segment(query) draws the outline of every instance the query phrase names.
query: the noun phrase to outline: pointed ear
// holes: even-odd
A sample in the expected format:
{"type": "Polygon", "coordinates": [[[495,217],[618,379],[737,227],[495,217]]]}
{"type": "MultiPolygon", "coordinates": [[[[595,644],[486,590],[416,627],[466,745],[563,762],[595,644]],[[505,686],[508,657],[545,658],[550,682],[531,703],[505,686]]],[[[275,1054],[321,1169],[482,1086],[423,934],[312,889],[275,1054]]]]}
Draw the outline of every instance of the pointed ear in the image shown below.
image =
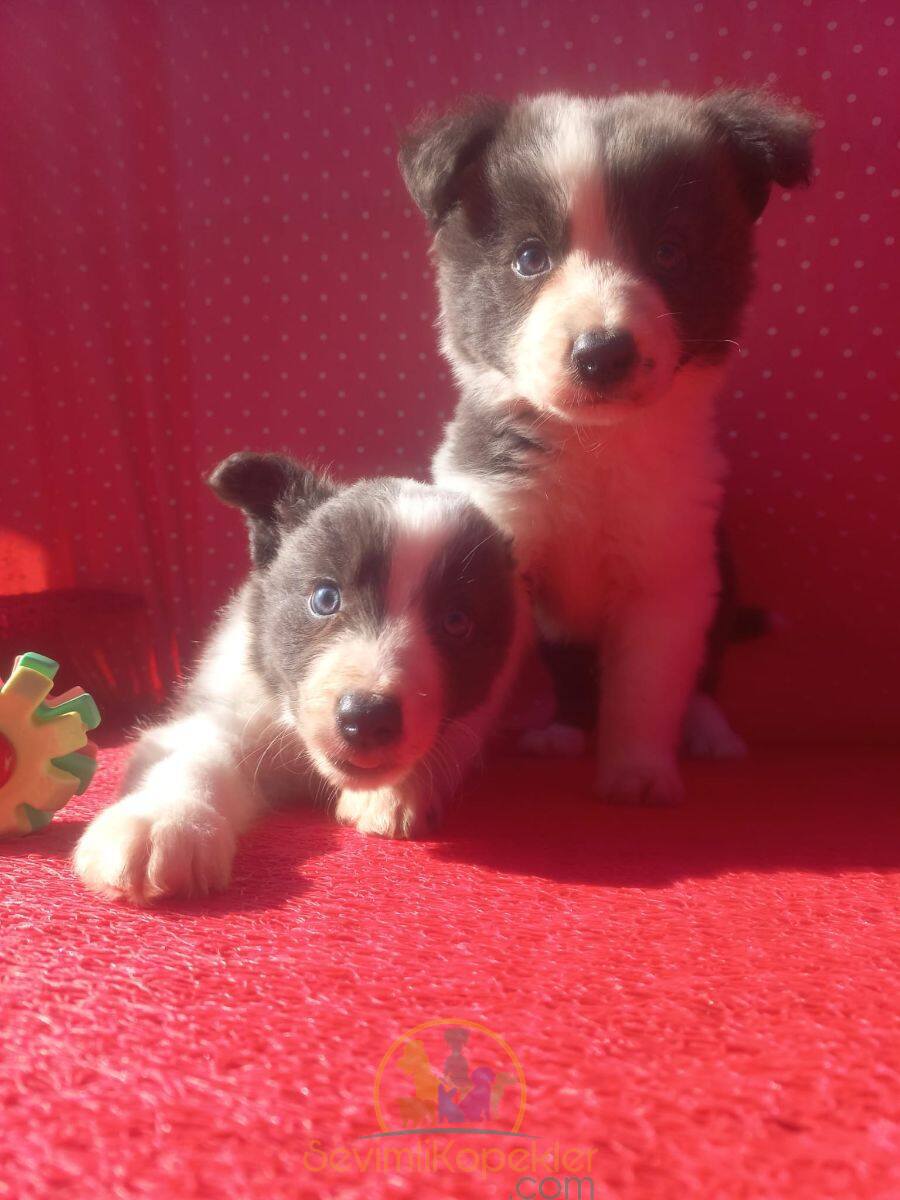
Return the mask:
{"type": "Polygon", "coordinates": [[[700,102],[724,142],[729,146],[739,177],[742,191],[754,220],[763,212],[773,182],[788,189],[811,181],[813,120],[810,114],[779,101],[762,91],[734,90],[714,92],[700,102]]]}
{"type": "Polygon", "coordinates": [[[464,180],[498,132],[508,112],[508,104],[485,97],[475,97],[441,116],[426,115],[407,132],[402,142],[398,162],[406,185],[414,201],[425,215],[433,229],[437,229],[460,198],[464,180]]]}
{"type": "Polygon", "coordinates": [[[327,476],[302,466],[287,455],[238,452],[218,464],[207,478],[208,485],[224,503],[239,508],[244,513],[249,532],[251,556],[254,566],[261,568],[274,559],[283,534],[301,523],[312,510],[337,492],[337,488],[327,476]]]}

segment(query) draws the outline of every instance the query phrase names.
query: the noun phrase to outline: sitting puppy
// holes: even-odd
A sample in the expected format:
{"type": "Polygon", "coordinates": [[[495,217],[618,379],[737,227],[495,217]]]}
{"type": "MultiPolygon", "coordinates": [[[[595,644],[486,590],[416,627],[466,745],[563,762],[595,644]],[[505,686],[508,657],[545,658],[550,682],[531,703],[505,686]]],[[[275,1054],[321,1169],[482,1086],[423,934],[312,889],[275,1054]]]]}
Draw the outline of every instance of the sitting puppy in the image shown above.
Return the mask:
{"type": "MultiPolygon", "coordinates": [[[[593,100],[555,94],[516,102],[477,101],[414,128],[400,151],[400,166],[412,196],[431,224],[441,307],[442,348],[462,389],[460,402],[433,463],[435,480],[465,493],[514,538],[517,559],[531,580],[539,623],[547,637],[595,645],[602,661],[597,788],[609,801],[673,802],[682,793],[675,755],[689,698],[694,690],[720,586],[715,549],[724,467],[714,436],[713,399],[723,380],[753,278],[753,230],[774,182],[788,188],[809,181],[811,122],[806,115],[755,92],[722,92],[698,100],[663,93],[593,100]]],[[[689,738],[722,754],[733,735],[711,700],[700,698],[691,710],[707,729],[689,738]]]]}
{"type": "Polygon", "coordinates": [[[362,831],[392,836],[415,836],[432,826],[444,798],[458,782],[501,705],[529,634],[531,616],[506,537],[464,497],[405,479],[366,480],[344,488],[283,456],[241,453],[221,462],[208,481],[218,496],[246,514],[253,566],[249,579],[232,600],[171,720],[145,731],[135,749],[121,799],[92,822],[75,849],[75,870],[91,889],[140,902],[164,895],[202,893],[227,886],[237,836],[261,806],[260,790],[324,793],[336,800],[336,817],[362,831]]]}

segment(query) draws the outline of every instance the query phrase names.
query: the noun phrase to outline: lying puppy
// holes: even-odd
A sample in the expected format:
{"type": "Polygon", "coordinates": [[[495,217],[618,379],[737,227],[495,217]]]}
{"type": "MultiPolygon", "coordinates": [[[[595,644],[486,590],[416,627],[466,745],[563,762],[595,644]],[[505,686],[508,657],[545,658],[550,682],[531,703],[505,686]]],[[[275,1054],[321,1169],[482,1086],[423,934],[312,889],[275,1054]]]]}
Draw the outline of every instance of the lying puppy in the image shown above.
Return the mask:
{"type": "Polygon", "coordinates": [[[264,791],[301,791],[333,797],[338,818],[364,832],[411,837],[431,827],[444,800],[476,753],[506,694],[529,633],[531,616],[507,538],[466,498],[405,479],[367,480],[345,488],[278,455],[236,454],[218,466],[209,480],[214,492],[247,515],[253,568],[248,580],[232,600],[171,720],[145,731],[135,749],[121,799],[92,822],[75,849],[75,870],[91,889],[139,902],[163,895],[202,893],[227,886],[238,834],[260,808],[264,791]]]}
{"type": "MultiPolygon", "coordinates": [[[[811,122],[807,116],[757,93],[722,92],[698,100],[663,93],[594,100],[555,94],[516,102],[477,101],[414,128],[400,151],[400,166],[411,194],[432,226],[441,308],[442,347],[461,388],[460,404],[434,460],[434,479],[466,494],[514,538],[517,558],[533,585],[539,623],[548,637],[595,644],[602,660],[597,788],[608,800],[671,802],[682,794],[675,753],[720,589],[714,548],[724,466],[713,431],[713,398],[721,385],[753,279],[753,227],[775,182],[787,188],[809,181],[811,122]]],[[[694,707],[713,741],[733,736],[716,708],[694,707]]]]}

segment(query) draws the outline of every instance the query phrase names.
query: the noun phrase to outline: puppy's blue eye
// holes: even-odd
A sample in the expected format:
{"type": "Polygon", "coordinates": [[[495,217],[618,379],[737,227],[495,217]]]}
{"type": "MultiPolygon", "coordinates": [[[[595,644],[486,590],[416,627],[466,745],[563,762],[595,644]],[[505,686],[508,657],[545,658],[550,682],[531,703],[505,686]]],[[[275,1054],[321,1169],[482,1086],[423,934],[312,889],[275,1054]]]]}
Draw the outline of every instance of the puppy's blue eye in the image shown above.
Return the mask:
{"type": "Polygon", "coordinates": [[[460,641],[468,637],[473,629],[473,623],[470,617],[464,612],[460,610],[450,610],[445,615],[442,623],[445,633],[455,640],[460,641]]]}
{"type": "Polygon", "coordinates": [[[514,254],[513,267],[517,274],[524,277],[531,277],[545,273],[551,268],[551,262],[548,250],[541,240],[534,238],[527,240],[518,246],[514,254]]]}
{"type": "Polygon", "coordinates": [[[341,608],[341,593],[336,584],[322,584],[317,587],[310,596],[308,602],[310,610],[315,616],[326,617],[336,614],[341,608]]]}

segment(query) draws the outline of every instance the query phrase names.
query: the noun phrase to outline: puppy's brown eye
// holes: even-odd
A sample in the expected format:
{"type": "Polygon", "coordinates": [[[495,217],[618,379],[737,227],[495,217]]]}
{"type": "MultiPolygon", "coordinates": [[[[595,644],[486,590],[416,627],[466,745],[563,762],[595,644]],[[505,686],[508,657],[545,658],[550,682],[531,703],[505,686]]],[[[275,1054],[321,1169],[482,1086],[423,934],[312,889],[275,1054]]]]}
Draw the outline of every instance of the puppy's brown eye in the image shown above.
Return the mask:
{"type": "Polygon", "coordinates": [[[513,262],[513,268],[521,277],[532,277],[547,272],[551,266],[550,254],[543,242],[536,238],[531,238],[520,244],[515,251],[513,262]]]}
{"type": "Polygon", "coordinates": [[[655,252],[655,261],[657,266],[665,271],[671,271],[682,265],[686,257],[684,250],[679,244],[673,241],[663,241],[657,245],[655,252]]]}
{"type": "Polygon", "coordinates": [[[470,634],[474,626],[470,617],[461,610],[450,610],[445,615],[442,623],[445,634],[457,641],[465,640],[470,634]]]}

